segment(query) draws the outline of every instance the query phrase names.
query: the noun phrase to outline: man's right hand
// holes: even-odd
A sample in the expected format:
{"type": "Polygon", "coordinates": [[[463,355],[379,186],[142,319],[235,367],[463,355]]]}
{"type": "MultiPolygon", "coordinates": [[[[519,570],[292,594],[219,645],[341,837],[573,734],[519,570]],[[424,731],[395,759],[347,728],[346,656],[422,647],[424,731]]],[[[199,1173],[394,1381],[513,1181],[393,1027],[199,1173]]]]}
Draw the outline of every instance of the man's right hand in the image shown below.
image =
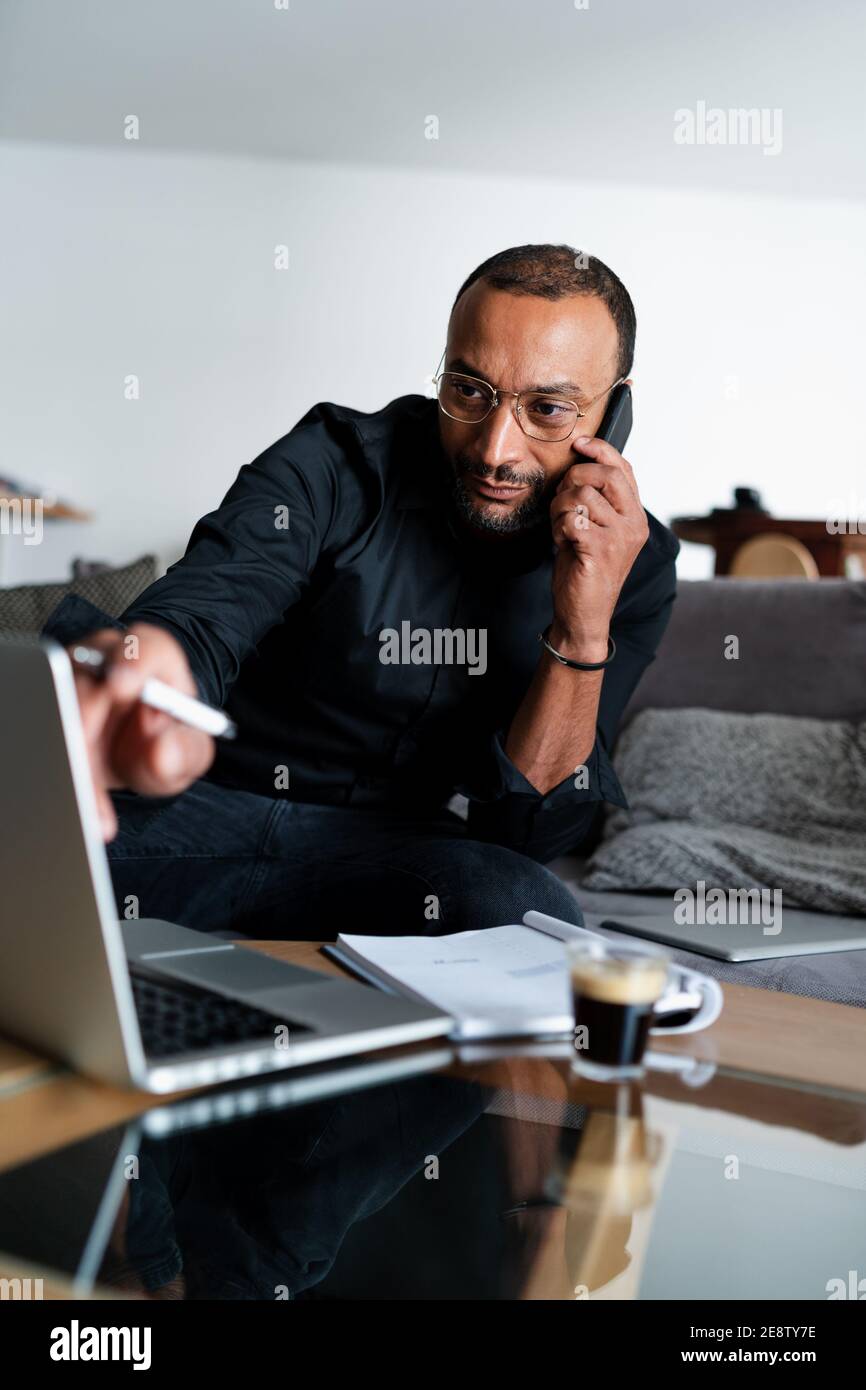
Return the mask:
{"type": "Polygon", "coordinates": [[[116,816],[108,791],[125,787],[147,796],[168,796],[178,794],[208,770],[214,755],[214,742],[208,735],[179,723],[170,716],[140,703],[138,698],[146,680],[155,677],[191,696],[198,694],[186,656],[180,644],[166,630],[150,624],[133,624],[125,633],[107,629],[95,632],[73,645],[97,648],[106,655],[105,674],[97,678],[77,669],[74,674],[104,840],[111,840],[117,832],[116,816]]]}

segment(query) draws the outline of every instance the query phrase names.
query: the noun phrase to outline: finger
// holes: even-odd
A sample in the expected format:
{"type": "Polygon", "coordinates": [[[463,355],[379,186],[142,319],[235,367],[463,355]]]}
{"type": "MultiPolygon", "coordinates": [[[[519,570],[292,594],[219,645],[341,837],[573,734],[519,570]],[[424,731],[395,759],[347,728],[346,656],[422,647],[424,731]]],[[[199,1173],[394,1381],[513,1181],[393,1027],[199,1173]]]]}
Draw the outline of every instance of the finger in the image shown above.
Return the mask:
{"type": "Polygon", "coordinates": [[[103,682],[90,675],[75,671],[74,676],[76,690],[83,728],[88,741],[98,736],[104,726],[111,707],[111,698],[104,686],[103,682]]]}
{"type": "MultiPolygon", "coordinates": [[[[91,670],[82,665],[73,665],[73,674],[84,723],[98,721],[100,726],[111,703],[110,697],[106,691],[102,668],[91,670]]],[[[106,668],[112,660],[121,635],[115,629],[102,629],[88,635],[86,640],[72,646],[69,650],[74,655],[77,647],[97,650],[105,654],[106,668]]]]}
{"type": "Polygon", "coordinates": [[[151,743],[150,765],[164,793],[170,795],[179,793],[206,771],[211,761],[213,749],[212,740],[201,732],[185,729],[176,724],[151,743]]]}
{"type": "Polygon", "coordinates": [[[136,704],[115,732],[111,750],[111,766],[122,784],[143,795],[162,796],[176,794],[207,771],[212,761],[215,750],[213,740],[204,733],[181,725],[166,715],[159,715],[159,722],[153,718],[160,713],[136,704]]]}
{"type": "Polygon", "coordinates": [[[94,789],[97,809],[103,841],[108,842],[114,839],[118,828],[116,814],[111,800],[106,790],[94,781],[94,789]]]}
{"type": "Polygon", "coordinates": [[[620,515],[607,499],[597,488],[584,484],[577,487],[570,488],[556,494],[551,504],[550,511],[552,521],[570,512],[580,516],[587,517],[601,527],[609,527],[617,524],[621,520],[620,515]]]}
{"type": "Polygon", "coordinates": [[[76,675],[86,675],[93,681],[103,683],[105,675],[116,659],[117,651],[121,644],[122,634],[114,629],[101,629],[87,635],[84,639],[69,646],[68,651],[73,660],[73,669],[76,675]],[[90,651],[102,652],[103,664],[95,667],[86,664],[86,654],[90,651]]]}
{"type": "Polygon", "coordinates": [[[583,550],[592,550],[594,540],[610,534],[609,529],[600,525],[585,513],[574,508],[570,508],[557,516],[551,525],[555,544],[560,547],[565,544],[576,546],[583,550]]]}
{"type": "Polygon", "coordinates": [[[615,468],[607,464],[595,463],[581,463],[572,465],[561,480],[557,488],[557,496],[568,489],[588,484],[601,493],[621,515],[628,515],[635,509],[636,495],[622,468],[615,468]]]}
{"type": "MultiPolygon", "coordinates": [[[[73,668],[77,695],[85,737],[92,750],[97,750],[101,744],[104,757],[114,726],[124,717],[140,692],[133,688],[128,691],[118,687],[114,674],[122,651],[122,634],[108,630],[88,635],[85,643],[78,644],[104,653],[105,663],[101,669],[93,670],[77,666],[73,668]]],[[[75,657],[75,647],[70,652],[75,657]]]]}
{"type": "Polygon", "coordinates": [[[123,635],[123,639],[112,647],[106,664],[105,681],[118,700],[128,704],[137,699],[143,686],[149,678],[156,677],[165,681],[183,692],[194,696],[198,693],[185,657],[173,639],[159,629],[147,624],[133,624],[123,635]]]}
{"type": "MultiPolygon", "coordinates": [[[[104,679],[114,698],[128,704],[137,699],[144,684],[150,676],[156,674],[153,655],[149,646],[144,656],[139,656],[139,648],[137,642],[122,642],[112,648],[107,659],[104,679]]],[[[134,635],[130,632],[127,636],[134,635]]]]}
{"type": "Polygon", "coordinates": [[[637,485],[632,468],[627,459],[608,442],[595,436],[587,436],[583,435],[574,440],[572,447],[575,452],[586,456],[594,461],[620,469],[628,480],[634,491],[637,492],[637,485]]]}
{"type": "Polygon", "coordinates": [[[146,704],[142,704],[136,708],[135,714],[140,735],[146,741],[150,741],[167,731],[174,721],[167,712],[155,709],[146,704]]]}

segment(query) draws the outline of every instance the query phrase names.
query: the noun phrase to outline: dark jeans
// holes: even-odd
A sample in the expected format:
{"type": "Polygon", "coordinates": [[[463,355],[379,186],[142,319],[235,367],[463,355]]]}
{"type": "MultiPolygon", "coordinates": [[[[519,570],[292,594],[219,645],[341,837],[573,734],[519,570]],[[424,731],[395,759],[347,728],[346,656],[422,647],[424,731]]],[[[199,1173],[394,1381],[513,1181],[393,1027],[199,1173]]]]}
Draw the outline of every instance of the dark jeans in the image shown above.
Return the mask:
{"type": "Polygon", "coordinates": [[[525,911],[535,909],[580,925],[583,919],[575,898],[549,869],[511,849],[467,839],[464,822],[445,812],[436,819],[414,819],[403,810],[318,806],[273,799],[200,781],[176,799],[149,800],[127,792],[114,794],[120,829],[108,852],[120,917],[160,917],[195,929],[258,938],[332,941],[339,932],[384,935],[437,934],[520,922],[525,911]]]}

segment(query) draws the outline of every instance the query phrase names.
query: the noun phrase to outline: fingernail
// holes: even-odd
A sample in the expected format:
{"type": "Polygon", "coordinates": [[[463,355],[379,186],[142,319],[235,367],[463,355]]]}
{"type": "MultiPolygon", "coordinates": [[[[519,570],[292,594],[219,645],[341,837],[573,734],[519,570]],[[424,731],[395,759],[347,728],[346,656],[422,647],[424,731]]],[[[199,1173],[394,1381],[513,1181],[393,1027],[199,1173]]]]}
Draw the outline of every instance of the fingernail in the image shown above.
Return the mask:
{"type": "Polygon", "coordinates": [[[587,435],[582,435],[577,438],[575,442],[579,444],[584,444],[592,442],[592,437],[587,435]]]}

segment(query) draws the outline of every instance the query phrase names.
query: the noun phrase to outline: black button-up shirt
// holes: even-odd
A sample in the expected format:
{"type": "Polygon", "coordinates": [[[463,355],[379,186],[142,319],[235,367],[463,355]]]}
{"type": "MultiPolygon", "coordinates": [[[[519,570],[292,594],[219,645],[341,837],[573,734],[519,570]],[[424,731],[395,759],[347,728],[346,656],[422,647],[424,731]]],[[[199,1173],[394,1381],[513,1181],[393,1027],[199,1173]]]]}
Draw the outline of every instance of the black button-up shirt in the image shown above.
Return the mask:
{"type": "Polygon", "coordinates": [[[676,538],[650,514],[650,534],[622,589],[611,624],[617,655],[604,673],[596,741],[583,776],[572,776],[542,797],[503,751],[506,734],[542,653],[538,635],[552,620],[552,543],[545,527],[530,541],[478,542],[452,522],[450,467],[439,445],[436,401],[408,395],[371,414],[327,403],[317,405],[285,436],[242,470],[219,507],[196,524],[184,557],[127,609],[122,620],[154,623],[172,631],[185,650],[204,699],[227,708],[239,725],[238,741],[220,744],[210,779],[275,797],[337,805],[402,805],[437,813],[456,792],[467,799],[468,833],[547,860],[588,840],[603,801],[627,805],[608,755],[622,711],[663,635],[675,593],[676,538]]]}

